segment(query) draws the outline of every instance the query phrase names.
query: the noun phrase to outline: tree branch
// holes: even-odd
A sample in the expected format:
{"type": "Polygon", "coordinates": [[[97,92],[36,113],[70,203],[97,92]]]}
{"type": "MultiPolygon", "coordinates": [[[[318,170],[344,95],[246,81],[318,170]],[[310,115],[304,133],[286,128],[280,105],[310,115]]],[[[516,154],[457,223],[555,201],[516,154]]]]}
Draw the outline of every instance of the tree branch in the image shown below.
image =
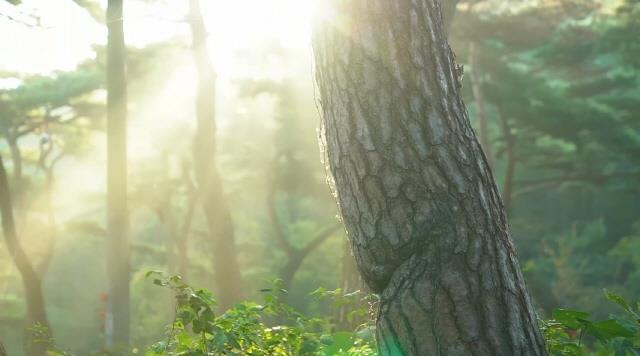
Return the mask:
{"type": "MultiPolygon", "coordinates": [[[[295,255],[299,252],[297,248],[291,244],[291,243],[287,238],[283,228],[278,218],[276,202],[277,185],[274,177],[271,177],[271,182],[267,196],[267,211],[275,233],[275,237],[276,241],[288,256],[291,257],[295,255]]],[[[272,166],[275,166],[276,161],[282,156],[282,154],[278,154],[274,157],[272,166]]]]}

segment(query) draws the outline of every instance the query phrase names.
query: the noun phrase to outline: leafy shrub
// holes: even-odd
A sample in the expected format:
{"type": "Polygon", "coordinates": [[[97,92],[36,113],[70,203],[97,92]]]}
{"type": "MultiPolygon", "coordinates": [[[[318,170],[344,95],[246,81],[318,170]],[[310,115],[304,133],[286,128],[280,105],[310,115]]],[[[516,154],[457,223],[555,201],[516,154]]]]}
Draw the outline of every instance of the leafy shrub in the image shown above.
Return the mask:
{"type": "Polygon", "coordinates": [[[633,355],[640,355],[640,302],[634,307],[621,296],[605,290],[606,297],[624,310],[623,315],[610,315],[609,319],[596,321],[590,319],[590,314],[587,312],[569,309],[556,309],[553,313],[553,319],[541,321],[541,327],[547,342],[547,347],[551,355],[579,356],[584,355],[614,355],[618,356],[633,355]]]}
{"type": "MultiPolygon", "coordinates": [[[[220,315],[216,315],[216,301],[210,292],[203,289],[195,289],[181,281],[179,277],[161,278],[154,278],[155,284],[172,289],[175,294],[176,304],[174,321],[168,326],[165,339],[152,345],[147,352],[147,356],[164,355],[283,355],[321,355],[364,356],[375,355],[372,334],[365,326],[359,332],[332,331],[330,323],[325,319],[304,316],[288,306],[280,302],[279,294],[287,292],[277,287],[263,290],[265,294],[263,305],[250,302],[239,303],[231,309],[220,315]]],[[[156,274],[151,271],[148,275],[156,274]]]]}

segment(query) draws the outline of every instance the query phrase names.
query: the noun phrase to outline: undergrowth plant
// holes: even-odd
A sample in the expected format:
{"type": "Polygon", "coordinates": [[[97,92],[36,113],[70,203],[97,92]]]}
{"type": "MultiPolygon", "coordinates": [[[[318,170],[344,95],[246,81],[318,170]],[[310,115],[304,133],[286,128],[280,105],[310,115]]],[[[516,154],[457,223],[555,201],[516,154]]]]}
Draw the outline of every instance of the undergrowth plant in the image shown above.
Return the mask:
{"type": "Polygon", "coordinates": [[[608,319],[602,320],[591,320],[589,312],[569,309],[556,309],[553,313],[553,320],[541,320],[541,327],[545,337],[549,353],[554,356],[610,355],[621,356],[633,355],[640,356],[640,302],[633,305],[621,296],[612,292],[604,290],[606,298],[623,309],[623,314],[610,315],[608,319]]]}
{"type": "MultiPolygon", "coordinates": [[[[286,304],[281,303],[279,294],[287,292],[276,283],[274,288],[262,289],[265,294],[263,303],[243,302],[221,314],[216,314],[216,300],[208,290],[194,288],[182,282],[178,276],[164,278],[156,272],[149,272],[147,276],[155,275],[154,284],[172,289],[175,295],[176,303],[174,321],[167,327],[166,338],[148,348],[147,356],[166,355],[186,355],[190,356],[209,355],[283,355],[321,355],[364,356],[375,355],[375,347],[371,332],[365,332],[369,326],[364,326],[356,331],[335,331],[327,319],[304,316],[286,304]]],[[[321,291],[315,291],[316,295],[324,293],[321,291]]]]}

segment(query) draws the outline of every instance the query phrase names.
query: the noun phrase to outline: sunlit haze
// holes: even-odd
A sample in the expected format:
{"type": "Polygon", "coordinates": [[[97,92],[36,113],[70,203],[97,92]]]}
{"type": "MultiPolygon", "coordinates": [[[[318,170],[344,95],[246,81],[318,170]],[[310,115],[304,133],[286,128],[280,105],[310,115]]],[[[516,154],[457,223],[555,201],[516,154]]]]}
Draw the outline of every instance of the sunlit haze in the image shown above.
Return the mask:
{"type": "MultiPolygon", "coordinates": [[[[309,37],[312,0],[235,0],[231,1],[202,1],[202,10],[209,34],[208,48],[217,74],[219,126],[224,127],[227,117],[240,109],[228,100],[233,98],[231,83],[235,78],[268,78],[281,79],[307,70],[310,76],[310,63],[304,59],[310,52],[309,37]],[[303,61],[292,66],[268,65],[270,58],[264,58],[266,65],[247,65],[243,62],[237,63],[237,52],[264,48],[275,45],[301,53],[303,61]]],[[[59,71],[70,71],[80,63],[95,56],[92,46],[106,44],[106,28],[94,20],[84,9],[67,0],[26,0],[16,7],[0,1],[0,12],[15,21],[0,21],[0,47],[3,53],[0,57],[0,71],[49,75],[59,71]]],[[[188,57],[170,65],[175,67],[172,74],[158,87],[130,105],[129,153],[133,163],[155,155],[157,143],[175,128],[176,122],[189,133],[194,124],[192,119],[193,109],[195,74],[192,59],[188,57]],[[169,101],[173,103],[169,106],[164,105],[169,101]]],[[[126,41],[129,46],[140,48],[156,43],[177,38],[189,44],[189,30],[185,20],[188,10],[188,1],[176,0],[154,1],[125,1],[125,21],[126,41]]],[[[93,140],[93,150],[84,164],[70,164],[67,171],[76,184],[59,186],[60,204],[75,207],[76,200],[87,194],[104,191],[102,162],[105,158],[104,136],[96,135],[93,140]]],[[[0,88],[14,88],[20,81],[10,76],[0,80],[0,88]]],[[[66,209],[66,214],[73,218],[75,209],[66,209]]]]}

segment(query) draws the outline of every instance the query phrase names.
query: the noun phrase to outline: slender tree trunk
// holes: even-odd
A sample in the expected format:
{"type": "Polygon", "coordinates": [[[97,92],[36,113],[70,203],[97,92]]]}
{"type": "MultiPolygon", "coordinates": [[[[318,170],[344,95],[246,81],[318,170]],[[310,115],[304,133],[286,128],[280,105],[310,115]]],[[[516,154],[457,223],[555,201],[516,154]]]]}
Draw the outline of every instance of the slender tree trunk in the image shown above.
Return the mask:
{"type": "Polygon", "coordinates": [[[470,79],[474,101],[476,109],[476,116],[478,124],[478,138],[486,157],[490,167],[495,168],[495,161],[489,139],[487,118],[486,116],[484,92],[482,87],[481,72],[479,66],[477,46],[476,42],[472,41],[469,45],[469,63],[471,68],[470,79]]]}
{"type": "Polygon", "coordinates": [[[305,257],[298,253],[293,255],[288,256],[287,264],[281,269],[280,276],[282,280],[283,284],[283,288],[288,291],[290,291],[292,286],[295,275],[299,269],[303,262],[305,257]]]}
{"type": "Polygon", "coordinates": [[[331,225],[318,233],[314,238],[303,247],[299,248],[295,247],[287,253],[288,257],[287,264],[282,268],[280,276],[283,280],[284,288],[288,290],[290,289],[295,276],[305,259],[340,228],[340,225],[331,225]]]}
{"type": "Polygon", "coordinates": [[[107,148],[108,152],[107,163],[107,214],[109,293],[108,309],[106,330],[108,347],[120,353],[128,349],[130,336],[129,305],[130,251],[128,231],[127,182],[127,104],[125,62],[126,49],[124,40],[123,19],[123,0],[109,0],[107,11],[108,40],[107,49],[107,88],[108,92],[107,109],[107,148]]]}
{"type": "Polygon", "coordinates": [[[9,133],[6,137],[13,166],[12,176],[14,197],[13,202],[13,207],[16,211],[17,216],[15,216],[18,226],[23,226],[22,224],[26,217],[26,205],[24,199],[23,163],[23,159],[17,136],[9,133]]]}
{"type": "Polygon", "coordinates": [[[342,306],[336,311],[336,323],[341,329],[348,330],[352,330],[356,327],[364,323],[366,320],[360,318],[349,320],[349,314],[356,309],[368,307],[362,299],[365,293],[369,292],[359,272],[348,240],[344,242],[343,251],[340,288],[343,294],[360,293],[360,299],[355,303],[342,306]]]}
{"type": "Polygon", "coordinates": [[[29,260],[18,240],[13,212],[13,208],[7,175],[1,156],[0,158],[0,212],[2,219],[2,229],[9,253],[15,264],[22,278],[27,308],[27,314],[25,322],[25,355],[30,356],[41,356],[45,355],[52,336],[46,313],[46,308],[43,295],[41,279],[34,267],[29,260]],[[39,326],[39,331],[33,331],[35,326],[39,326]]]}
{"type": "Polygon", "coordinates": [[[206,219],[212,239],[212,254],[219,306],[223,309],[229,308],[236,302],[240,301],[243,296],[240,270],[238,265],[233,224],[230,212],[225,198],[221,179],[216,166],[215,156],[216,146],[215,99],[215,73],[207,49],[206,41],[208,37],[200,9],[199,0],[190,0],[190,24],[192,36],[192,51],[198,75],[198,83],[196,104],[197,122],[197,130],[194,142],[194,166],[198,186],[206,219]]]}
{"type": "Polygon", "coordinates": [[[163,232],[165,245],[165,255],[168,273],[172,275],[178,274],[179,261],[177,252],[180,238],[178,234],[178,228],[172,212],[173,186],[169,176],[169,156],[167,152],[162,153],[161,173],[159,177],[161,189],[157,193],[159,196],[152,198],[152,209],[156,212],[156,216],[161,224],[164,228],[163,232]]]}
{"type": "MultiPolygon", "coordinates": [[[[26,217],[26,212],[23,181],[23,158],[18,142],[18,136],[9,133],[7,140],[10,150],[13,166],[14,198],[9,203],[11,215],[11,223],[7,226],[10,231],[4,232],[9,236],[14,235],[16,265],[22,265],[18,268],[23,278],[24,290],[27,302],[27,316],[25,322],[24,350],[26,355],[44,355],[53,341],[50,326],[47,320],[46,306],[42,286],[42,279],[47,269],[53,253],[53,245],[50,239],[43,260],[35,266],[29,259],[17,239],[17,224],[13,212],[17,207],[19,212],[19,221],[24,221],[26,217]],[[37,325],[41,325],[41,329],[33,329],[37,325]],[[36,276],[32,275],[32,269],[36,276]]],[[[47,175],[47,195],[49,192],[49,175],[47,175]]],[[[7,194],[12,197],[7,183],[7,194]]],[[[6,179],[6,170],[4,174],[6,179]]]]}
{"type": "Polygon", "coordinates": [[[451,30],[454,20],[456,12],[457,5],[460,0],[442,0],[442,11],[444,23],[444,29],[447,36],[450,34],[451,30]]]}
{"type": "Polygon", "coordinates": [[[470,125],[466,109],[461,97],[459,70],[447,41],[438,0],[332,0],[326,2],[331,8],[321,12],[314,35],[316,70],[324,119],[322,133],[339,205],[359,268],[365,281],[381,298],[377,319],[377,336],[381,355],[546,355],[545,347],[513,247],[502,203],[486,159],[470,125]]]}
{"type": "Polygon", "coordinates": [[[18,186],[14,188],[18,191],[22,184],[22,158],[21,151],[18,144],[18,139],[14,137],[11,136],[7,137],[7,142],[10,149],[10,152],[13,165],[13,175],[14,185],[18,186]]]}
{"type": "Polygon", "coordinates": [[[45,201],[44,203],[47,214],[47,229],[48,237],[47,244],[44,256],[41,262],[37,264],[36,270],[43,279],[48,270],[54,255],[57,232],[57,226],[52,196],[55,182],[54,169],[55,171],[55,160],[49,168],[42,162],[40,166],[41,169],[45,175],[45,201]]]}
{"type": "Polygon", "coordinates": [[[178,274],[182,277],[183,281],[187,281],[188,277],[190,263],[189,258],[189,238],[195,210],[198,204],[198,192],[190,177],[191,168],[185,159],[182,163],[182,178],[188,190],[188,201],[186,214],[180,229],[176,247],[177,247],[178,261],[178,274]]]}
{"type": "Polygon", "coordinates": [[[511,214],[513,195],[513,189],[515,172],[517,163],[514,150],[515,142],[508,120],[504,115],[501,110],[498,110],[498,114],[501,126],[503,136],[506,146],[505,151],[507,163],[503,186],[503,191],[504,209],[508,216],[511,214]]]}
{"type": "Polygon", "coordinates": [[[187,209],[186,216],[179,234],[179,238],[177,242],[178,266],[178,274],[182,277],[183,281],[187,281],[189,270],[189,238],[195,207],[197,201],[195,193],[189,192],[190,200],[187,209]]]}

